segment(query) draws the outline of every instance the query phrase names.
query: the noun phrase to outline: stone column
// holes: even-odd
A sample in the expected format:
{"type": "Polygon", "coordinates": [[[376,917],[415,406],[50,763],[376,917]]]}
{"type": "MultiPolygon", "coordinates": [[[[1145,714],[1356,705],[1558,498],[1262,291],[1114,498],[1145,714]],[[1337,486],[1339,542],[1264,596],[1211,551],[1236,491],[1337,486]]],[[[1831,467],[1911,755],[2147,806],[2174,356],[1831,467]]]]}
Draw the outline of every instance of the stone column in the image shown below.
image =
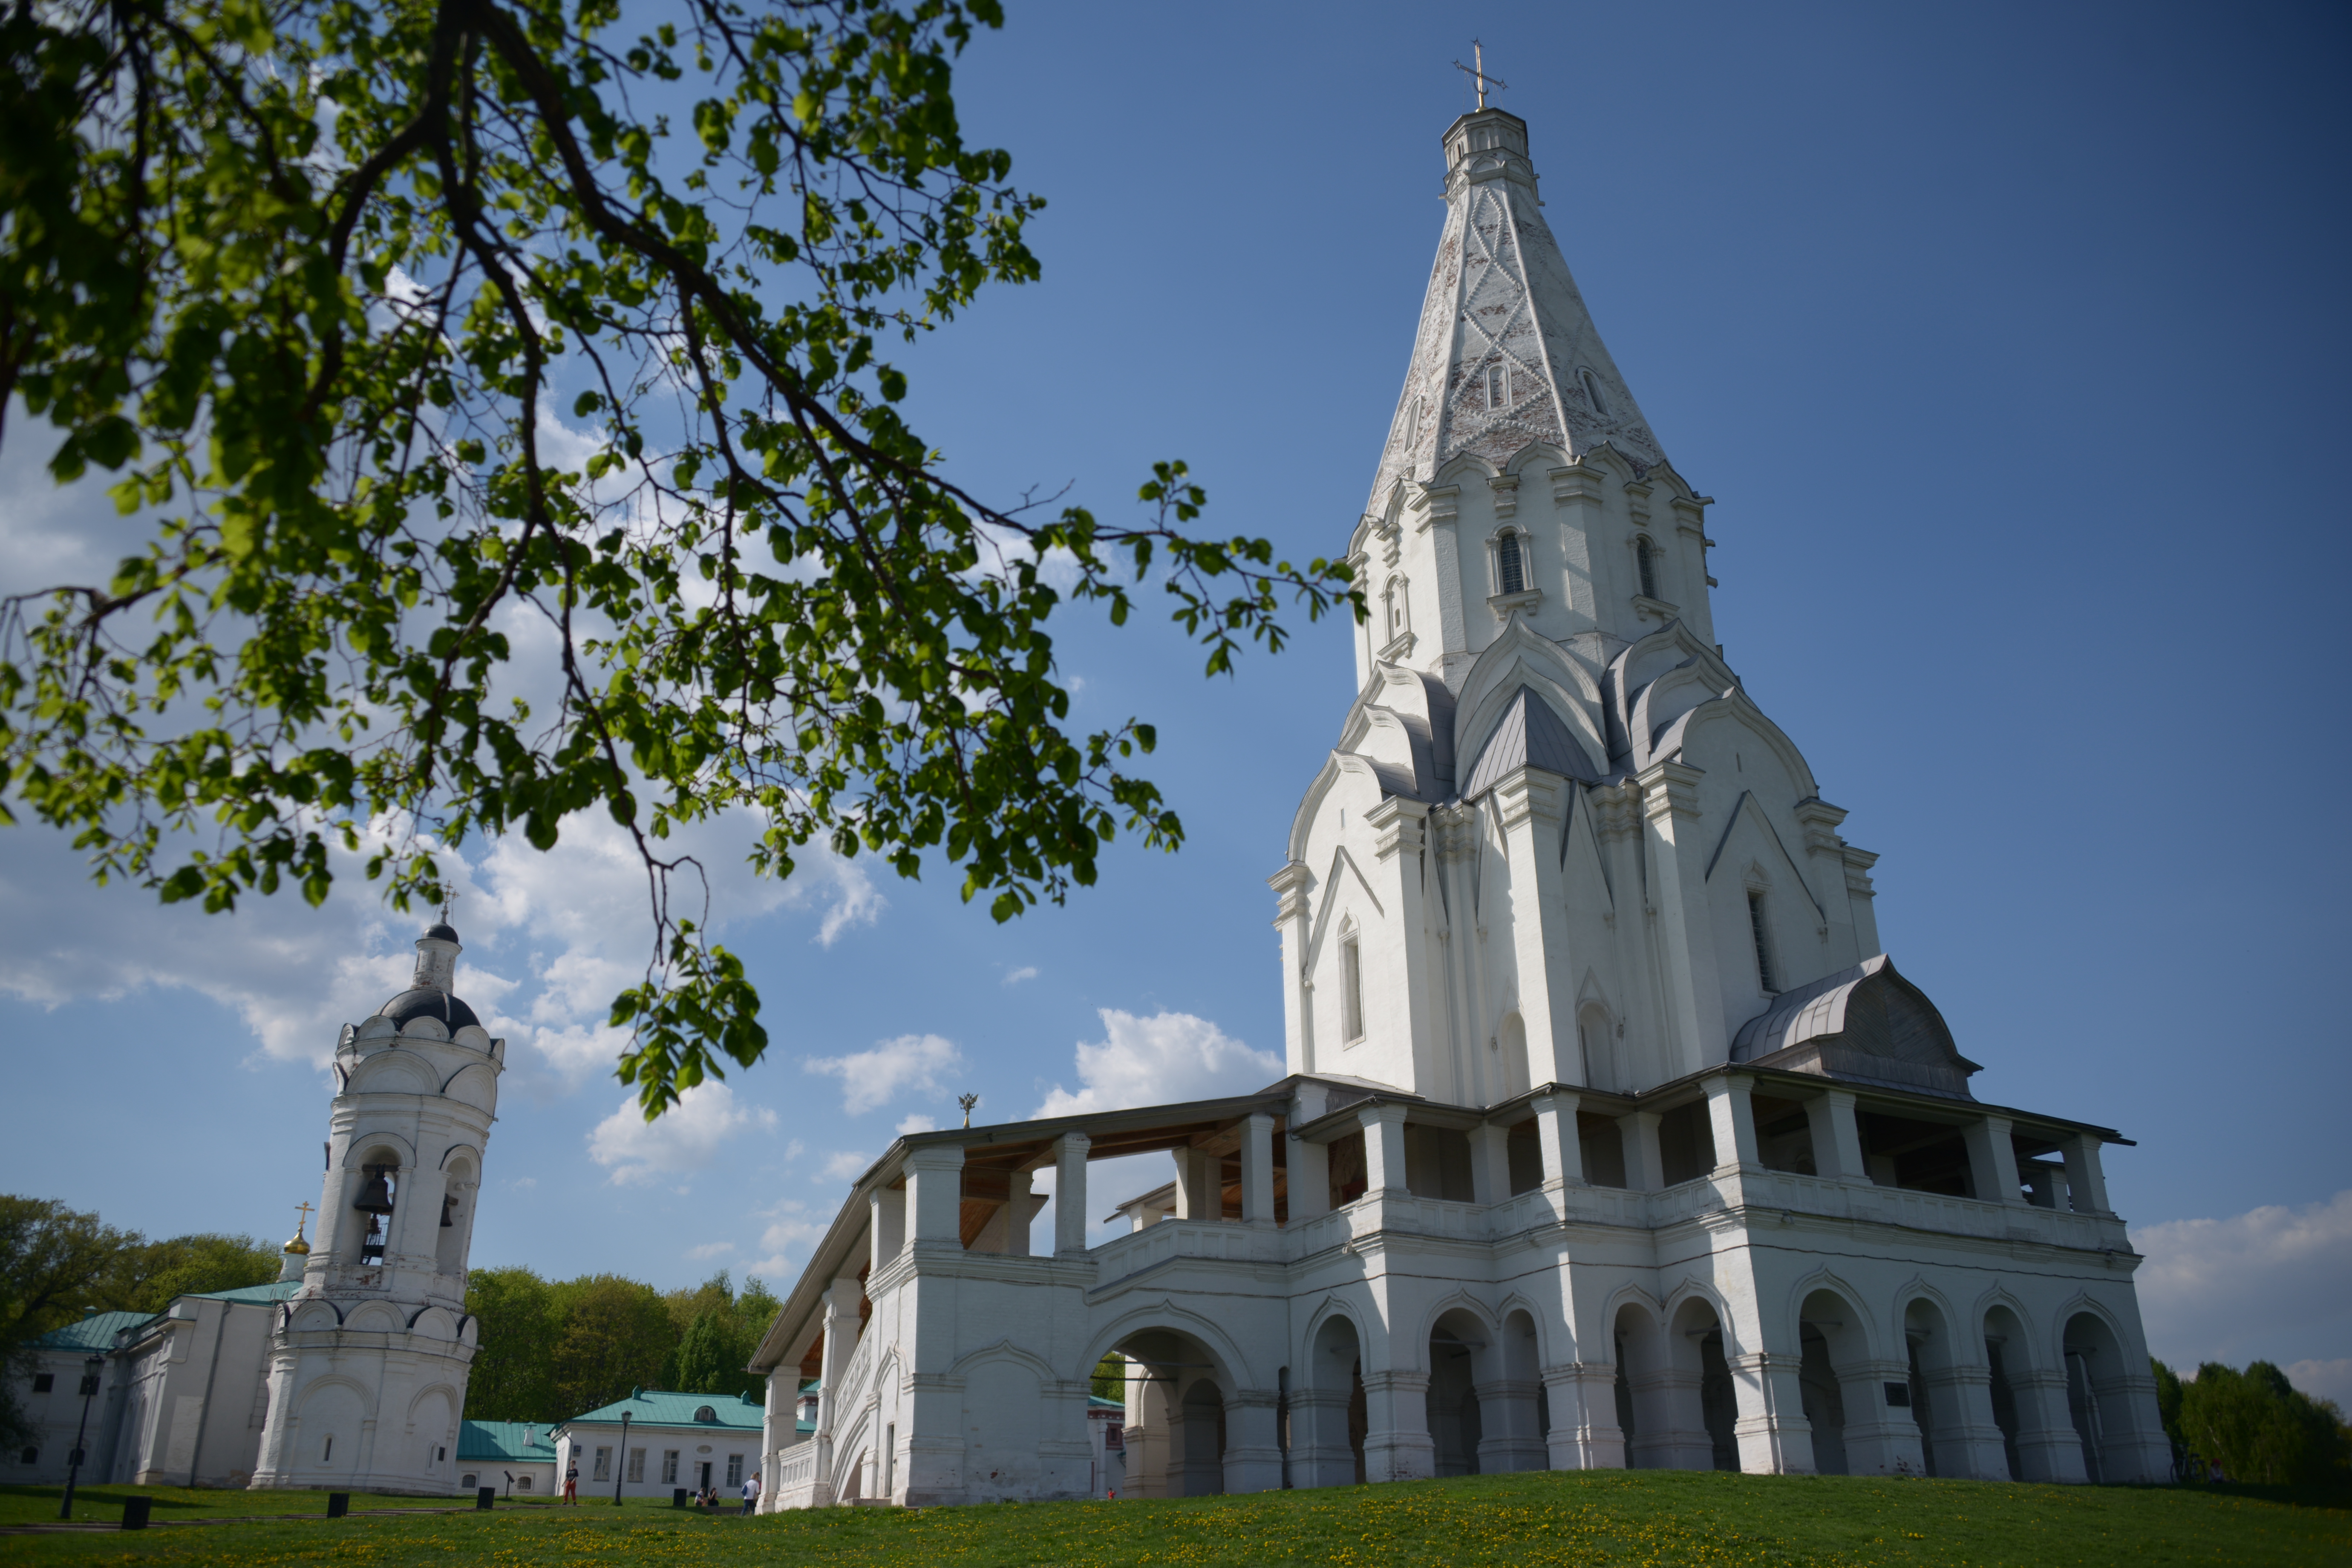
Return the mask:
{"type": "Polygon", "coordinates": [[[1282,1484],[1281,1458],[1276,1425],[1279,1396],[1276,1391],[1245,1389],[1238,1390],[1225,1406],[1226,1436],[1223,1469],[1223,1489],[1229,1494],[1279,1490],[1282,1484]]]}
{"type": "Polygon", "coordinates": [[[1664,970],[1671,1078],[1696,1071],[1727,1055],[1721,990],[1706,883],[1706,846],[1700,827],[1697,786],[1704,771],[1675,762],[1659,762],[1639,774],[1650,848],[1658,874],[1650,889],[1657,907],[1656,931],[1664,970]]]}
{"type": "Polygon", "coordinates": [[[1523,767],[1506,775],[1496,786],[1495,802],[1505,837],[1509,873],[1510,933],[1518,980],[1517,1009],[1527,1035],[1530,1083],[1570,1081],[1581,1078],[1572,1014],[1564,1000],[1556,1008],[1552,983],[1565,977],[1568,967],[1567,904],[1560,873],[1560,836],[1565,816],[1564,782],[1547,773],[1523,767]]]}
{"type": "Polygon", "coordinates": [[[1201,1149],[1186,1146],[1171,1150],[1175,1170],[1176,1219],[1213,1223],[1223,1219],[1220,1157],[1201,1149]]]}
{"type": "Polygon", "coordinates": [[[900,1252],[905,1241],[908,1194],[904,1188],[877,1187],[869,1196],[869,1266],[872,1272],[877,1273],[900,1252]]]}
{"type": "Polygon", "coordinates": [[[2063,1146],[2066,1175],[2072,1205],[2075,1212],[2100,1214],[2110,1213],[2101,1165],[2101,1141],[2095,1133],[2082,1132],[2072,1135],[2063,1146]]]}
{"type": "Polygon", "coordinates": [[[1885,1393],[1891,1384],[1909,1387],[1908,1361],[1857,1361],[1835,1365],[1846,1420],[1843,1431],[1851,1475],[1926,1474],[1920,1431],[1911,1408],[1889,1405],[1885,1393]]]}
{"type": "Polygon", "coordinates": [[[2016,1440],[2022,1481],[2081,1485],[2088,1480],[2079,1436],[2074,1427],[2063,1367],[2026,1369],[2004,1365],[2015,1404],[2020,1429],[2016,1440]]]}
{"type": "Polygon", "coordinates": [[[1658,1131],[1661,1116],[1658,1112],[1636,1111],[1617,1118],[1623,1152],[1627,1189],[1634,1191],[1657,1191],[1662,1185],[1662,1159],[1658,1131]]]}
{"type": "Polygon", "coordinates": [[[1489,1205],[1506,1201],[1511,1196],[1508,1153],[1510,1129],[1489,1122],[1481,1124],[1470,1131],[1474,1202],[1489,1205]]]}
{"type": "Polygon", "coordinates": [[[1743,1076],[1727,1074],[1706,1080],[1706,1089],[1718,1173],[1754,1171],[1760,1166],[1751,1098],[1751,1080],[1743,1076]]]}
{"type": "Polygon", "coordinates": [[[862,1288],[854,1277],[836,1279],[824,1294],[824,1342],[821,1353],[819,1398],[814,1436],[817,1447],[814,1506],[829,1506],[834,1500],[832,1479],[835,1460],[834,1445],[835,1432],[846,1412],[840,1407],[841,1379],[857,1343],[862,1288]]]}
{"type": "Polygon", "coordinates": [[[906,1159],[907,1206],[915,1247],[949,1246],[961,1250],[961,1187],[964,1152],[961,1145],[930,1145],[912,1150],[906,1159]]]}
{"type": "Polygon", "coordinates": [[[797,1441],[798,1379],[796,1367],[782,1363],[772,1369],[767,1380],[763,1402],[762,1452],[760,1463],[761,1489],[756,1512],[774,1512],[780,1506],[780,1489],[776,1486],[782,1452],[797,1441]]]}
{"type": "Polygon", "coordinates": [[[1090,1139],[1084,1132],[1070,1132],[1056,1141],[1055,1151],[1055,1251],[1057,1256],[1083,1255],[1087,1249],[1088,1220],[1087,1165],[1090,1139]]]}
{"type": "Polygon", "coordinates": [[[1349,1391],[1343,1388],[1294,1386],[1289,1395],[1293,1437],[1291,1458],[1293,1486],[1299,1489],[1351,1485],[1354,1481],[1354,1458],[1347,1430],[1349,1391]]]}
{"type": "Polygon", "coordinates": [[[1734,1431],[1743,1473],[1813,1475],[1816,1464],[1810,1421],[1804,1416],[1800,1379],[1800,1355],[1756,1351],[1728,1358],[1738,1414],[1734,1431]]]}
{"type": "Polygon", "coordinates": [[[2001,1481],[2009,1479],[2003,1436],[1992,1412],[1990,1369],[1986,1363],[1924,1369],[1930,1409],[1940,1417],[1931,1433],[1939,1477],[2001,1481]]]}
{"type": "Polygon", "coordinates": [[[1364,1130],[1368,1192],[1402,1195],[1407,1191],[1404,1133],[1406,1111],[1402,1105],[1371,1104],[1359,1114],[1364,1130]]]}
{"type": "Polygon", "coordinates": [[[1034,1219],[1045,1202],[1045,1196],[1034,1192],[1033,1173],[1020,1170],[1011,1175],[1007,1203],[1000,1216],[1004,1226],[1003,1253],[1013,1256],[1029,1256],[1031,1249],[1031,1232],[1034,1219]]]}
{"type": "Polygon", "coordinates": [[[1242,1124],[1242,1143],[1239,1159],[1242,1193],[1242,1218],[1244,1224],[1272,1227],[1276,1221],[1273,1157],[1274,1118],[1261,1111],[1244,1118],[1242,1124]]]}
{"type": "Polygon", "coordinates": [[[1476,1455],[1481,1475],[1548,1468],[1545,1436],[1538,1425],[1537,1394],[1539,1384],[1536,1380],[1501,1377],[1475,1381],[1472,1386],[1479,1403],[1481,1435],[1476,1455]]]}
{"type": "Polygon", "coordinates": [[[1367,1400],[1366,1474],[1367,1482],[1427,1479],[1434,1475],[1434,1444],[1427,1429],[1426,1401],[1431,1376],[1423,1372],[1367,1370],[1363,1378],[1367,1400]]]}
{"type": "Polygon", "coordinates": [[[1328,1145],[1310,1142],[1290,1133],[1286,1135],[1287,1207],[1288,1224],[1296,1225],[1330,1212],[1328,1145]]]}
{"type": "Polygon", "coordinates": [[[1268,881],[1277,897],[1277,911],[1274,923],[1280,934],[1282,973],[1287,1064],[1293,1073],[1313,1073],[1317,1068],[1306,970],[1311,905],[1309,895],[1315,878],[1302,862],[1290,861],[1268,881]]]}
{"type": "Polygon", "coordinates": [[[1584,1174],[1577,1118],[1580,1099],[1575,1092],[1557,1091],[1537,1097],[1530,1102],[1536,1113],[1543,1180],[1548,1185],[1556,1182],[1583,1184],[1584,1174]]]}
{"type": "Polygon", "coordinates": [[[1827,1178],[1868,1183],[1869,1178],[1860,1142],[1855,1095],[1848,1089],[1829,1089],[1808,1099],[1805,1102],[1818,1174],[1827,1178]]]}
{"type": "Polygon", "coordinates": [[[1975,1196],[1980,1201],[2011,1204],[2022,1204],[2021,1186],[2011,1134],[2012,1124],[2006,1117],[1988,1116],[1976,1119],[1963,1129],[1975,1196]]]}
{"type": "Polygon", "coordinates": [[[1625,1468],[1627,1462],[1625,1436],[1618,1421],[1615,1398],[1616,1368],[1612,1364],[1580,1363],[1544,1369],[1543,1377],[1550,1405],[1551,1426],[1548,1437],[1549,1463],[1552,1469],[1625,1468]]]}

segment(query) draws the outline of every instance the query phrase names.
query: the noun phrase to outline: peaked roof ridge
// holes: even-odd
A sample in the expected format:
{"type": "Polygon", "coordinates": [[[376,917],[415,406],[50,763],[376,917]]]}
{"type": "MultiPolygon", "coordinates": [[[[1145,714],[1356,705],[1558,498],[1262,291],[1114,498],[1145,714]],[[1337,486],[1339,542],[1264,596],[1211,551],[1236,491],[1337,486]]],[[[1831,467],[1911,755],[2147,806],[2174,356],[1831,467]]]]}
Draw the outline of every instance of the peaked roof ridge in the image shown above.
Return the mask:
{"type": "Polygon", "coordinates": [[[1509,773],[1520,767],[1532,767],[1590,784],[1601,777],[1580,742],[1542,697],[1524,683],[1512,697],[1488,737],[1460,797],[1466,801],[1484,794],[1509,773]]]}
{"type": "Polygon", "coordinates": [[[1401,480],[1429,482],[1455,458],[1469,454],[1500,469],[1529,444],[1550,444],[1578,458],[1610,446],[1641,471],[1664,464],[1664,454],[1598,332],[1559,247],[1542,215],[1523,121],[1500,110],[1465,114],[1445,133],[1447,215],[1424,299],[1411,362],[1374,480],[1369,511],[1401,480]]]}

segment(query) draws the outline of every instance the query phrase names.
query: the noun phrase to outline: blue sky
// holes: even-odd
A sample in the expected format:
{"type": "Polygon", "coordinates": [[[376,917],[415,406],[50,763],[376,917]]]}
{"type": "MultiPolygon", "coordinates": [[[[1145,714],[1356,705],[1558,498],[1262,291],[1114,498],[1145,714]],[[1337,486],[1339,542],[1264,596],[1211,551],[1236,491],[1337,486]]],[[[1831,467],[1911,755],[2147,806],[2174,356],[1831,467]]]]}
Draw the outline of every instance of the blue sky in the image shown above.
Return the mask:
{"type": "MultiPolygon", "coordinates": [[[[1439,135],[1469,92],[1451,64],[1476,33],[1530,133],[1549,219],[1612,351],[1680,472],[1713,496],[1717,628],[1749,691],[1803,748],[1853,842],[1875,850],[1883,939],[1981,1063],[1980,1097],[2118,1126],[2140,1146],[2109,1152],[2112,1195],[2150,1255],[2147,1307],[2159,1354],[2309,1362],[2313,1385],[2352,1392],[2352,1162],[2346,1154],[2344,624],[2347,396],[2347,19],[2328,6],[1015,6],[1009,28],[975,45],[959,80],[969,135],[1013,151],[1015,180],[1050,198],[1034,230],[1045,281],[993,296],[910,359],[915,421],[963,480],[1000,498],[1039,487],[1116,513],[1154,458],[1183,456],[1209,489],[1215,529],[1268,534],[1297,557],[1342,549],[1393,405],[1441,218],[1439,135]]],[[[474,858],[462,989],[521,1042],[491,1154],[475,1259],[684,1282],[719,1266],[791,1273],[855,1172],[910,1116],[949,1121],[966,1089],[993,1119],[1032,1115],[1049,1097],[1248,1086],[1283,1042],[1267,874],[1352,692],[1347,633],[1301,626],[1292,650],[1211,682],[1177,633],[1073,619],[1056,632],[1080,724],[1156,721],[1159,779],[1191,832],[1181,856],[1115,849],[1099,887],[1001,929],[954,899],[952,875],[904,884],[868,862],[814,866],[782,893],[723,878],[718,908],[765,992],[772,1056],[687,1121],[648,1135],[626,1125],[593,1016],[641,959],[642,917],[625,869],[584,833],[543,865],[517,847],[474,858]],[[852,1108],[844,1076],[809,1068],[884,1046],[894,1091],[852,1108]]],[[[283,1232],[315,1184],[332,1027],[394,990],[411,931],[348,879],[325,912],[265,906],[215,920],[87,887],[62,845],[18,828],[0,868],[0,1041],[13,1086],[0,1186],[60,1196],[135,1227],[283,1232]]],[[[101,526],[80,497],[49,495],[13,421],[0,510],[12,584],[61,572],[101,526]]]]}

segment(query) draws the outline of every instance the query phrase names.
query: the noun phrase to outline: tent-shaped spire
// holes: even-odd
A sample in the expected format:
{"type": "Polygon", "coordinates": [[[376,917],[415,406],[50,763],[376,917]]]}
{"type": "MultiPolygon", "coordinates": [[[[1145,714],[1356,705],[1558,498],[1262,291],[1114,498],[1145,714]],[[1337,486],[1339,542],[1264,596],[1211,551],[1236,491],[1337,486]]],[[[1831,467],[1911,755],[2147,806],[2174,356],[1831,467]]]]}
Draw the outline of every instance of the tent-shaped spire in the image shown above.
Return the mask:
{"type": "Polygon", "coordinates": [[[1530,442],[1547,442],[1578,457],[1606,444],[1643,470],[1664,461],[1664,454],[1596,331],[1559,247],[1541,214],[1524,121],[1505,110],[1485,108],[1462,116],[1445,132],[1447,216],[1423,305],[1412,360],[1374,485],[1370,510],[1379,513],[1398,480],[1427,481],[1457,456],[1471,452],[1499,468],[1530,442]]]}

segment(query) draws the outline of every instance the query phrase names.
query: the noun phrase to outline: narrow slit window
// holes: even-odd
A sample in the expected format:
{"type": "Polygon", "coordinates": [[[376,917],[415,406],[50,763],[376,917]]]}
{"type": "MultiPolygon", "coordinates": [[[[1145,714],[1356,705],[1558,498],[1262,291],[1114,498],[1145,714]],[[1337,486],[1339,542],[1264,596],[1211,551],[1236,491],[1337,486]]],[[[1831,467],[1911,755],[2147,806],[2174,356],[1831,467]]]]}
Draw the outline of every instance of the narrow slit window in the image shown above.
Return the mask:
{"type": "Polygon", "coordinates": [[[332,1435],[328,1435],[323,1438],[320,1455],[320,1463],[331,1462],[333,1440],[332,1435]]]}
{"type": "Polygon", "coordinates": [[[1492,365],[1486,370],[1486,393],[1488,406],[1492,411],[1509,407],[1509,387],[1507,368],[1502,365],[1492,365]]]}
{"type": "Polygon", "coordinates": [[[1496,561],[1500,594],[1514,595],[1524,591],[1526,586],[1525,563],[1520,537],[1515,532],[1505,532],[1498,540],[1496,545],[1496,561]]]}
{"type": "Polygon", "coordinates": [[[1364,1033],[1360,954],[1360,942],[1351,936],[1343,942],[1341,951],[1342,976],[1343,1038],[1350,1042],[1361,1038],[1364,1033]]]}
{"type": "Polygon", "coordinates": [[[1580,372],[1580,378],[1590,406],[1595,415],[1603,417],[1609,417],[1610,409],[1603,396],[1597,379],[1591,371],[1588,369],[1580,372]]]}
{"type": "Polygon", "coordinates": [[[1635,546],[1640,591],[1643,596],[1654,600],[1659,599],[1654,546],[1645,536],[1636,539],[1635,546]]]}
{"type": "Polygon", "coordinates": [[[1776,994],[1779,990],[1772,963],[1769,938],[1765,895],[1761,891],[1750,890],[1748,897],[1753,942],[1760,989],[1768,994],[1776,994]]]}

